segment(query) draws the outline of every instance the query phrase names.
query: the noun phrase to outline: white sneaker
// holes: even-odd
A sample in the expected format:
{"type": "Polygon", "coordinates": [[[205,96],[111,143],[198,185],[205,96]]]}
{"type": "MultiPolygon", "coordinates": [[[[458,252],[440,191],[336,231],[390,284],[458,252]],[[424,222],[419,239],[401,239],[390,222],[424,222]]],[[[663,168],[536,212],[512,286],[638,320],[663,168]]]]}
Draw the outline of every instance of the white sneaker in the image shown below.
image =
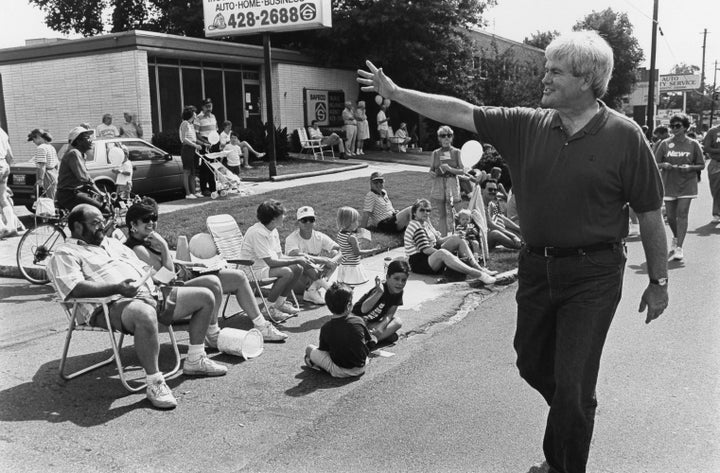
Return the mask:
{"type": "Polygon", "coordinates": [[[273,307],[277,310],[286,314],[293,315],[297,315],[300,311],[299,309],[295,307],[290,303],[286,301],[280,306],[278,306],[273,307]]]}
{"type": "Polygon", "coordinates": [[[272,322],[276,324],[281,324],[293,316],[291,315],[280,313],[273,307],[269,305],[267,312],[263,310],[261,312],[272,322]]]}
{"type": "Polygon", "coordinates": [[[191,194],[185,196],[185,199],[196,199],[197,197],[195,195],[191,194]]]}
{"type": "Polygon", "coordinates": [[[146,396],[149,401],[157,408],[162,409],[172,409],[177,407],[177,401],[165,381],[162,379],[155,383],[147,385],[146,396]]]}
{"type": "Polygon", "coordinates": [[[285,341],[288,337],[288,335],[278,330],[268,321],[265,326],[261,328],[260,327],[256,327],[262,335],[265,342],[276,342],[285,341]]]}
{"type": "Polygon", "coordinates": [[[187,376],[205,376],[212,377],[225,375],[227,372],[227,367],[219,364],[208,358],[207,355],[203,355],[197,360],[193,362],[186,360],[183,366],[183,374],[187,376]]]}
{"type": "Polygon", "coordinates": [[[672,259],[677,260],[683,260],[684,258],[683,250],[681,247],[677,247],[674,252],[672,258],[672,259]]]}
{"type": "Polygon", "coordinates": [[[322,289],[309,289],[305,291],[304,290],[303,299],[305,302],[309,302],[313,304],[320,305],[325,305],[324,297],[321,293],[322,289]]]}
{"type": "Polygon", "coordinates": [[[711,220],[711,223],[720,223],[720,215],[714,215],[711,220]]]}

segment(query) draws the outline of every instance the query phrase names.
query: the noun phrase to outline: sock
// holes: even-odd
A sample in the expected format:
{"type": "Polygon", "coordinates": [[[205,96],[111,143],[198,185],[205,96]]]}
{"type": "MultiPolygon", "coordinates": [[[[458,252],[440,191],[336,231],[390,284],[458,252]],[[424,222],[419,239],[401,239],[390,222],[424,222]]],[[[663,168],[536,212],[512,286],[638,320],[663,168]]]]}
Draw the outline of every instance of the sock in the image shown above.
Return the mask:
{"type": "Polygon", "coordinates": [[[253,325],[257,328],[262,328],[268,323],[262,315],[259,315],[259,316],[253,319],[252,318],[253,325]]]}
{"type": "Polygon", "coordinates": [[[214,323],[209,325],[206,333],[207,333],[208,336],[215,335],[215,334],[220,332],[220,330],[219,326],[217,322],[214,323]]]}
{"type": "Polygon", "coordinates": [[[327,290],[328,289],[329,289],[331,285],[329,281],[325,278],[320,278],[314,283],[316,284],[320,287],[327,290]]]}
{"type": "Polygon", "coordinates": [[[188,348],[187,360],[191,362],[197,361],[201,358],[206,355],[203,343],[196,345],[190,344],[188,348]]]}
{"type": "Polygon", "coordinates": [[[274,307],[280,307],[286,302],[287,298],[284,296],[280,296],[273,304],[274,307]]]}
{"type": "Polygon", "coordinates": [[[156,384],[161,381],[164,381],[164,377],[162,373],[163,372],[157,372],[155,373],[150,375],[146,375],[146,381],[147,385],[156,384]]]}

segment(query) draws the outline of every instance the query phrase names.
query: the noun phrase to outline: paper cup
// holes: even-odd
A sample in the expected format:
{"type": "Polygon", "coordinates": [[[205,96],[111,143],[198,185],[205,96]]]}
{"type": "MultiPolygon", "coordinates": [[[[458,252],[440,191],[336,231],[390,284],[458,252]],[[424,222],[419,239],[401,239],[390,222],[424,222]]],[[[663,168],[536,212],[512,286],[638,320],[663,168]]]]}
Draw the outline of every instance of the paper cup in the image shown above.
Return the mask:
{"type": "Polygon", "coordinates": [[[220,332],[218,338],[218,350],[224,353],[236,356],[240,356],[247,360],[257,357],[262,353],[264,344],[262,335],[260,331],[254,328],[248,331],[230,328],[223,328],[220,332]]]}

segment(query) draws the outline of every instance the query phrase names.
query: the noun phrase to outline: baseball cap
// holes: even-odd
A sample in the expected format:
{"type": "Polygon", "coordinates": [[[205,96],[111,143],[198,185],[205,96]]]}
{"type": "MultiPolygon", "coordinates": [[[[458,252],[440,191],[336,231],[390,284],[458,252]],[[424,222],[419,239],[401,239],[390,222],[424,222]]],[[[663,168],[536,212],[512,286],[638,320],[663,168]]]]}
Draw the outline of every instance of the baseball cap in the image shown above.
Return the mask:
{"type": "Polygon", "coordinates": [[[70,130],[68,137],[68,143],[72,144],[73,141],[79,136],[86,133],[91,135],[95,133],[92,129],[88,129],[82,126],[77,126],[70,130]]]}
{"type": "Polygon", "coordinates": [[[373,172],[370,177],[370,181],[379,180],[385,181],[384,174],[380,172],[373,172]]]}
{"type": "Polygon", "coordinates": [[[304,207],[300,207],[297,211],[297,220],[301,220],[302,218],[309,217],[315,217],[314,209],[312,207],[308,206],[302,206],[304,207]]]}
{"type": "Polygon", "coordinates": [[[202,100],[202,105],[205,105],[212,104],[212,102],[211,98],[206,98],[202,100]]]}

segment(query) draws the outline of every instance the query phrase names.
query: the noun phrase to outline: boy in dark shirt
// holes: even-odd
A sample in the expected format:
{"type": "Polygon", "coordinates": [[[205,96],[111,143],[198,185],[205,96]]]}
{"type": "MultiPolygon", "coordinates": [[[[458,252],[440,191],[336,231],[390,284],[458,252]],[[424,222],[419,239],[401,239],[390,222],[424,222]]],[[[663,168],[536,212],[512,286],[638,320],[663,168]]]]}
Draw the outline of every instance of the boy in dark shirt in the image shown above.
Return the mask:
{"type": "Polygon", "coordinates": [[[331,376],[339,378],[358,376],[364,374],[369,352],[367,344],[371,339],[370,335],[365,323],[361,318],[351,314],[353,291],[349,286],[339,283],[334,283],[327,291],[325,295],[325,301],[332,314],[332,318],[321,327],[319,347],[311,344],[306,347],[305,363],[308,367],[328,372],[331,376]]]}

